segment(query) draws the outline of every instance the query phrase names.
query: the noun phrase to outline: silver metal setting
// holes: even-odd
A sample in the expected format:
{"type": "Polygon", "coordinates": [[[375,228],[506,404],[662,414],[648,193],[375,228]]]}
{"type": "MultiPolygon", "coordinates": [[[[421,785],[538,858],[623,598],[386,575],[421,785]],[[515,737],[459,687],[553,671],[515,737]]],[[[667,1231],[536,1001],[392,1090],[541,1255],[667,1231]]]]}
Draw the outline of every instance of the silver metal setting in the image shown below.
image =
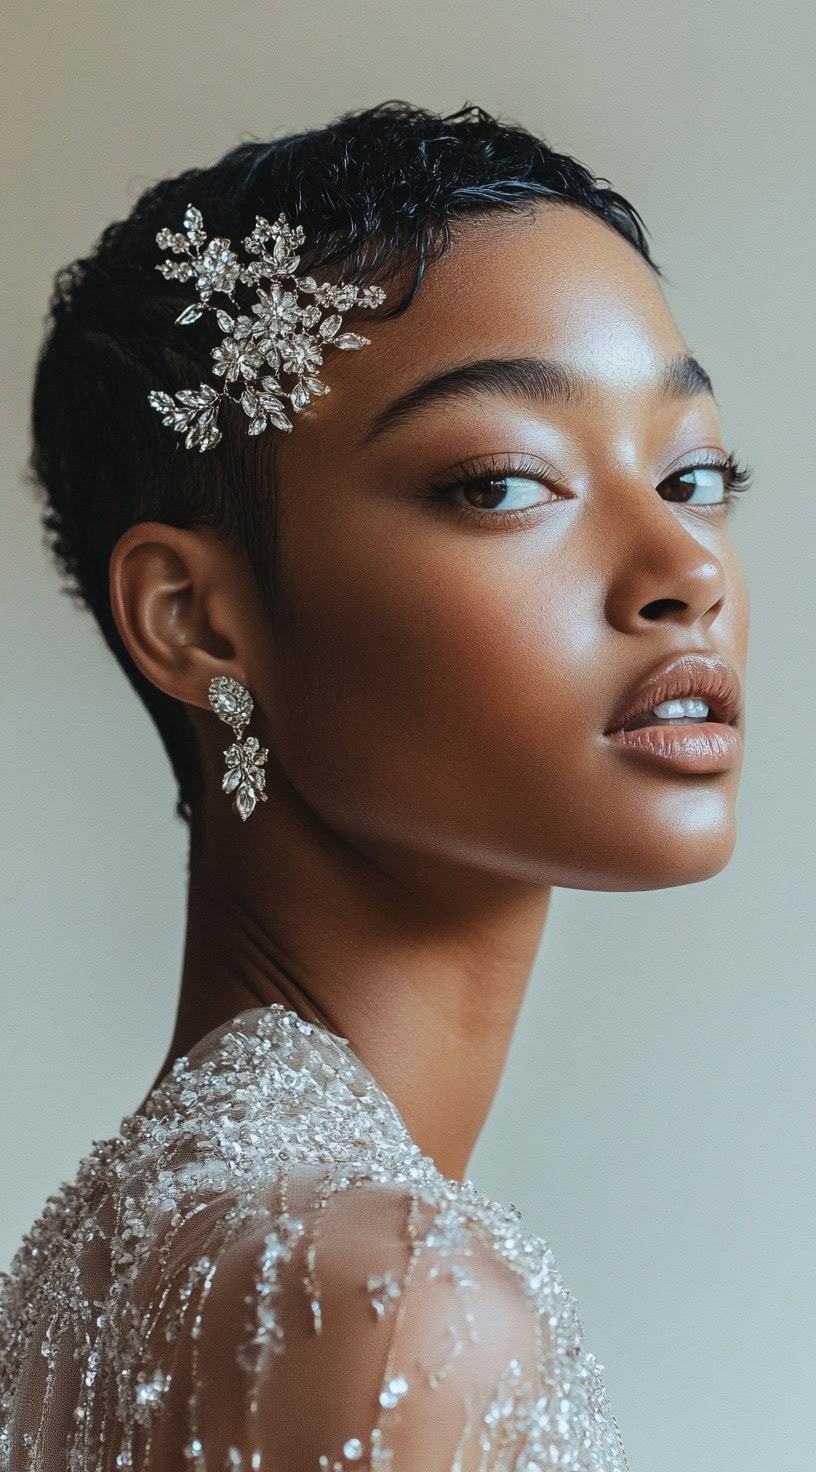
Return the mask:
{"type": "Polygon", "coordinates": [[[314,399],[331,391],[318,374],[326,348],[359,349],[371,340],[354,332],[341,333],[342,314],[352,307],[376,308],[387,296],[382,287],[319,283],[311,276],[295,276],[305,235],[301,226],[291,227],[284,212],[272,223],[257,215],[254,229],[242,242],[250,260],[242,264],[225,236],[207,240],[201,211],[190,203],[185,212],[183,234],[164,228],[155,235],[158,245],[182,260],[167,258],[155,267],[169,280],[195,280],[199,299],[180,313],[175,322],[184,327],[197,321],[205,311],[213,311],[224,338],[211,351],[214,374],[225,381],[222,389],[203,383],[196,389],[180,389],[173,395],[158,389],[149,390],[148,401],[162,416],[162,423],[184,436],[185,447],[203,451],[214,447],[222,437],[216,421],[222,399],[238,403],[249,421],[246,432],[256,436],[271,426],[287,431],[294,427],[284,408],[284,399],[299,413],[314,399]],[[256,299],[248,316],[234,300],[237,285],[255,288],[256,299]],[[209,301],[216,292],[228,297],[237,315],[209,301]],[[285,389],[279,378],[282,373],[294,379],[294,386],[285,389]],[[312,299],[301,305],[298,293],[312,299]]]}
{"type": "Polygon", "coordinates": [[[254,809],[258,801],[266,801],[264,764],[268,756],[268,749],[260,746],[258,739],[253,736],[241,741],[243,730],[250,719],[254,703],[248,690],[239,682],[227,676],[216,676],[211,680],[208,689],[208,698],[214,713],[233,728],[237,740],[223,751],[228,767],[222,781],[222,791],[233,795],[232,809],[245,821],[254,809]]]}

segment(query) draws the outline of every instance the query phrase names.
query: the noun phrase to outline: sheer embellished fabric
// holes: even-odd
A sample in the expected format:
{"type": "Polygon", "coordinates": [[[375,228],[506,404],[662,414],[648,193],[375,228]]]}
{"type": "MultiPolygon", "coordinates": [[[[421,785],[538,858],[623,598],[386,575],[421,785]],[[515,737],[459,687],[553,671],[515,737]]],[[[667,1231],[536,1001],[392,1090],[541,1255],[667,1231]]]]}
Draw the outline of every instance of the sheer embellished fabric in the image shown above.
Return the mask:
{"type": "Polygon", "coordinates": [[[583,1328],[546,1243],[525,1228],[516,1209],[490,1200],[471,1183],[446,1180],[412,1140],[396,1108],[343,1038],[276,1003],[242,1013],[200,1041],[109,1140],[96,1142],[72,1181],[51,1197],[0,1281],[0,1472],[178,1472],[346,1472],[358,1468],[414,1472],[626,1472],[626,1458],[596,1360],[582,1348],[583,1328]]]}

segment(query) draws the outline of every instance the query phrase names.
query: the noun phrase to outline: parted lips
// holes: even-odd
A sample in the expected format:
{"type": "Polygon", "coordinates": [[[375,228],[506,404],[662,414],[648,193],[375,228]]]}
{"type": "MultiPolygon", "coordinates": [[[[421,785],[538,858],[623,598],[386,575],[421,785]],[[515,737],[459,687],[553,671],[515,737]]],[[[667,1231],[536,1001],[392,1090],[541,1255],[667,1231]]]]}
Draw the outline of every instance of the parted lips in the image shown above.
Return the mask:
{"type": "Polygon", "coordinates": [[[663,663],[642,681],[613,719],[605,734],[612,734],[664,702],[694,699],[707,703],[709,709],[709,719],[724,724],[732,724],[741,710],[741,688],[737,674],[727,660],[719,654],[690,652],[663,663]]]}

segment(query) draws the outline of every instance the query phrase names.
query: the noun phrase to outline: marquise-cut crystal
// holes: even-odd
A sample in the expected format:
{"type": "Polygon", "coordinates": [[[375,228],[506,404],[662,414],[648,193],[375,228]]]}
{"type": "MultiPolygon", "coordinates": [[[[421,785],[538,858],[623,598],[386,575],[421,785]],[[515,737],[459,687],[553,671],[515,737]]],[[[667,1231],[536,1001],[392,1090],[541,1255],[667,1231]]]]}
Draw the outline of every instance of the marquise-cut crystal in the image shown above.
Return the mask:
{"type": "Polygon", "coordinates": [[[241,817],[246,820],[255,808],[257,799],[255,789],[246,784],[242,784],[237,793],[236,798],[237,807],[241,817]]]}
{"type": "Polygon", "coordinates": [[[254,704],[248,690],[238,682],[226,676],[218,676],[211,679],[208,693],[211,706],[217,715],[233,727],[246,724],[250,719],[254,704]]]}

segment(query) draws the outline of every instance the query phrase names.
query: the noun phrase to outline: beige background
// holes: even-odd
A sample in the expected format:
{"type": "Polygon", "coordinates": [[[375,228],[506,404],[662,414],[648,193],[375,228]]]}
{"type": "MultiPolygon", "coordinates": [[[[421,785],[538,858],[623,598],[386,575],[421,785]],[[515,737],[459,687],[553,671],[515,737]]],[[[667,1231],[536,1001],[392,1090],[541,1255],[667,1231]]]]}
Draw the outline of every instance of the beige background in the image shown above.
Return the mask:
{"type": "Polygon", "coordinates": [[[397,96],[447,110],[470,100],[516,117],[609,178],[644,214],[682,332],[713,377],[730,445],[755,464],[756,483],[733,517],[753,593],[754,635],[748,686],[749,731],[736,856],[723,874],[703,885],[631,896],[558,893],[500,1093],[468,1172],[486,1191],[517,1204],[549,1243],[579,1304],[636,1472],[812,1472],[816,1401],[813,1148],[814,630],[814,129],[812,73],[816,35],[810,0],[588,3],[308,0],[296,4],[72,0],[5,9],[3,274],[2,515],[2,998],[0,1009],[0,1260],[4,1266],[47,1195],[142,1096],[165,1052],[174,1007],[184,919],[184,831],[172,816],[174,787],[156,734],[91,624],[61,595],[40,543],[35,507],[22,482],[31,370],[52,273],[77,254],[157,176],[213,160],[237,141],[324,123],[342,110],[397,96]]]}

